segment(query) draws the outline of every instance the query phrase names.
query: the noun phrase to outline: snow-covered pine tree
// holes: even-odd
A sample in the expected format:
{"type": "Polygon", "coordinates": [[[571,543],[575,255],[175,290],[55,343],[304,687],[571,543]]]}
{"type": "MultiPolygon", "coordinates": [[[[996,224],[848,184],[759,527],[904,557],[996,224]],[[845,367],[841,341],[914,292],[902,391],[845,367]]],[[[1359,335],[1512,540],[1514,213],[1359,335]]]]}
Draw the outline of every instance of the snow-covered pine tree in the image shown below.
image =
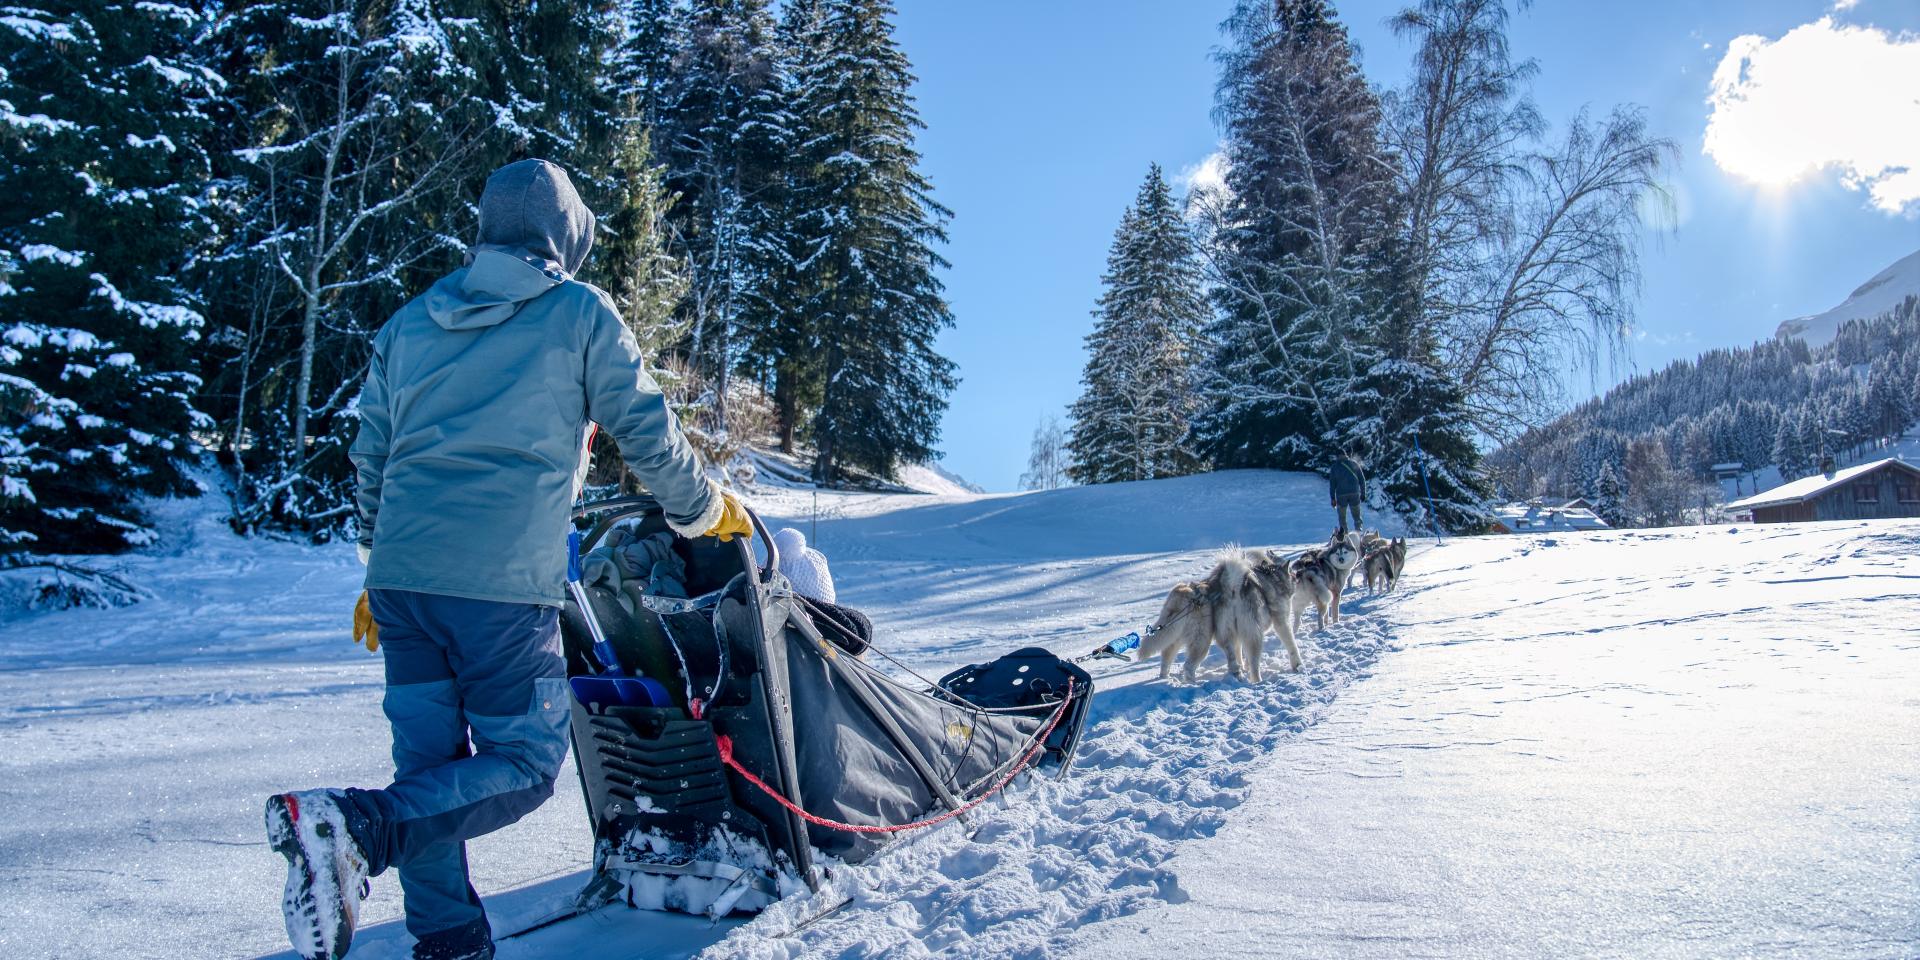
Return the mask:
{"type": "Polygon", "coordinates": [[[712,434],[710,449],[732,448],[725,435],[730,381],[745,356],[742,347],[753,331],[778,322],[786,306],[777,293],[789,268],[782,200],[783,170],[790,148],[787,88],[767,0],[693,0],[683,18],[672,74],[662,87],[652,145],[668,170],[667,188],[678,198],[670,214],[676,240],[675,252],[687,265],[692,279],[681,309],[689,328],[685,353],[692,372],[707,385],[702,414],[689,424],[697,437],[712,434]]]}
{"type": "Polygon", "coordinates": [[[684,7],[680,0],[623,0],[618,6],[616,23],[620,30],[620,41],[615,52],[609,80],[613,93],[627,100],[627,117],[649,130],[659,127],[662,120],[662,106],[673,71],[673,62],[682,38],[684,7]]]}
{"type": "Polygon", "coordinates": [[[1603,462],[1596,477],[1590,496],[1595,514],[1612,527],[1622,527],[1627,525],[1632,521],[1625,508],[1625,492],[1617,471],[1612,462],[1603,462]]]}
{"type": "Polygon", "coordinates": [[[325,536],[350,517],[351,471],[344,452],[357,427],[352,408],[363,380],[373,332],[399,306],[457,263],[474,230],[474,199],[491,169],[526,154],[587,158],[574,172],[590,202],[601,199],[616,124],[600,81],[603,47],[614,35],[593,5],[500,3],[496,0],[405,0],[369,5],[339,0],[272,0],[228,7],[207,41],[231,83],[223,149],[214,154],[222,179],[222,243],[206,261],[218,328],[206,359],[211,408],[223,430],[222,456],[234,473],[236,528],[283,525],[325,536]]]}
{"type": "Polygon", "coordinates": [[[1903,369],[1895,356],[1886,355],[1874,360],[1870,371],[1866,398],[1867,418],[1874,439],[1897,436],[1914,418],[1914,408],[1905,388],[1903,369]]]}
{"type": "Polygon", "coordinates": [[[70,553],[116,551],[151,541],[137,498],[196,491],[187,471],[199,454],[192,434],[207,425],[191,400],[199,385],[190,357],[203,325],[200,302],[178,277],[210,226],[201,206],[208,175],[206,106],[222,82],[191,55],[191,37],[205,25],[197,9],[168,4],[83,1],[58,5],[59,13],[14,6],[0,21],[0,139],[8,159],[0,168],[0,552],[70,553]]]}
{"type": "Polygon", "coordinates": [[[1191,474],[1204,465],[1188,446],[1188,424],[1199,408],[1193,381],[1205,354],[1203,336],[1209,313],[1192,236],[1159,166],[1154,163],[1114,235],[1092,332],[1087,337],[1088,360],[1082,378],[1083,392],[1072,408],[1073,425],[1067,445],[1072,459],[1069,474],[1081,484],[1132,481],[1191,474]]]}
{"type": "MultiPolygon", "coordinates": [[[[647,131],[635,118],[624,127],[611,168],[612,191],[597,243],[595,275],[618,306],[623,318],[650,363],[655,380],[683,417],[694,418],[698,412],[686,408],[686,382],[680,366],[670,361],[670,351],[681,342],[687,327],[675,312],[689,285],[685,267],[668,249],[666,215],[673,202],[664,189],[664,169],[653,161],[647,131]]],[[[611,436],[602,431],[595,445],[592,483],[618,482],[629,491],[636,485],[611,436]]]]}
{"type": "Polygon", "coordinates": [[[936,353],[934,339],[953,320],[936,271],[946,264],[933,247],[943,241],[950,212],[933,200],[931,184],[919,170],[913,135],[922,125],[913,104],[911,66],[895,42],[888,0],[820,0],[817,31],[809,57],[794,67],[796,125],[808,138],[795,148],[803,163],[795,178],[798,229],[809,255],[801,265],[805,314],[821,351],[819,404],[811,425],[817,479],[838,483],[851,469],[891,478],[898,465],[932,458],[947,397],[956,384],[952,362],[936,353]]]}
{"type": "Polygon", "coordinates": [[[1773,451],[1773,461],[1779,469],[1783,480],[1798,479],[1809,474],[1817,458],[1817,448],[1808,448],[1803,440],[1807,435],[1808,413],[1805,404],[1798,404],[1787,410],[1781,420],[1773,451]]]}
{"type": "Polygon", "coordinates": [[[1234,43],[1223,55],[1216,113],[1224,127],[1228,168],[1226,201],[1211,214],[1211,264],[1219,316],[1211,330],[1215,358],[1205,388],[1209,407],[1194,424],[1200,452],[1220,466],[1315,468],[1330,459],[1345,442],[1351,389],[1382,355],[1371,340],[1372,328],[1384,323],[1390,281],[1376,252],[1392,228],[1390,169],[1380,153],[1379,104],[1355,62],[1345,30],[1324,0],[1241,0],[1227,24],[1234,43]]]}
{"type": "Polygon", "coordinates": [[[1490,485],[1480,466],[1480,456],[1460,389],[1440,371],[1430,355],[1416,354],[1406,357],[1384,356],[1365,371],[1353,390],[1356,408],[1350,413],[1344,433],[1348,443],[1370,463],[1370,477],[1390,505],[1417,529],[1475,532],[1485,526],[1490,485]]]}
{"type": "Polygon", "coordinates": [[[1772,451],[1781,418],[1773,404],[1764,401],[1754,402],[1740,400],[1735,409],[1735,418],[1739,432],[1738,459],[1743,463],[1750,476],[1772,462],[1772,451]]]}
{"type": "Polygon", "coordinates": [[[1349,446],[1364,455],[1396,509],[1452,527],[1476,526],[1485,494],[1461,392],[1439,368],[1434,337],[1420,325],[1420,278],[1412,273],[1391,163],[1382,146],[1380,104],[1359,70],[1344,28],[1324,0],[1243,0],[1226,23],[1234,44],[1223,56],[1216,112],[1226,130],[1227,192],[1205,209],[1208,261],[1218,314],[1210,330],[1214,356],[1203,387],[1207,406],[1193,426],[1199,451],[1219,465],[1315,469],[1349,446]]]}

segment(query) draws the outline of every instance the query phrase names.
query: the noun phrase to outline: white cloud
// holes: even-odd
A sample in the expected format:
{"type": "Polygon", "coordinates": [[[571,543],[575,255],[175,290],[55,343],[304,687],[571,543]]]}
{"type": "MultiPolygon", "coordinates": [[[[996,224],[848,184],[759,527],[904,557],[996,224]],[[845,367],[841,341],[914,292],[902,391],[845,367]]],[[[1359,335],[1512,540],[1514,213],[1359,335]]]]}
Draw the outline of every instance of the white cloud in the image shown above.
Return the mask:
{"type": "Polygon", "coordinates": [[[1199,162],[1185,167],[1176,175],[1175,182],[1191,196],[1224,189],[1228,163],[1223,150],[1216,150],[1199,162]]]}
{"type": "Polygon", "coordinates": [[[1713,75],[1704,150],[1726,172],[1763,184],[1785,185],[1824,168],[1836,171],[1848,187],[1866,191],[1874,207],[1890,213],[1920,212],[1920,36],[1838,24],[1824,16],[1773,41],[1753,34],[1733,39],[1713,75]]]}
{"type": "Polygon", "coordinates": [[[1837,12],[1849,10],[1857,6],[1860,0],[1836,0],[1833,4],[1832,9],[1837,12]]]}

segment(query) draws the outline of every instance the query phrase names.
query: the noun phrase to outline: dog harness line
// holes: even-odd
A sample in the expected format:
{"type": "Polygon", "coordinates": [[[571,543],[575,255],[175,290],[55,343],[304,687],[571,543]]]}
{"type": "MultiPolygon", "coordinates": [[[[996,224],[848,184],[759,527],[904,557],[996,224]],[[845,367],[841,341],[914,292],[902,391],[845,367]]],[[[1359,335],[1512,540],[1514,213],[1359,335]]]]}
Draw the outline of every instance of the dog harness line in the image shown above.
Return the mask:
{"type": "Polygon", "coordinates": [[[932,818],[898,825],[862,825],[843,823],[808,812],[741,765],[734,756],[731,738],[725,735],[717,735],[716,740],[721,761],[790,812],[815,825],[846,832],[882,834],[900,832],[934,826],[959,816],[973,809],[1000,791],[1025,769],[1042,749],[1075,697],[1073,680],[1069,677],[1065,695],[1044,727],[1015,765],[987,791],[971,801],[932,818]]]}

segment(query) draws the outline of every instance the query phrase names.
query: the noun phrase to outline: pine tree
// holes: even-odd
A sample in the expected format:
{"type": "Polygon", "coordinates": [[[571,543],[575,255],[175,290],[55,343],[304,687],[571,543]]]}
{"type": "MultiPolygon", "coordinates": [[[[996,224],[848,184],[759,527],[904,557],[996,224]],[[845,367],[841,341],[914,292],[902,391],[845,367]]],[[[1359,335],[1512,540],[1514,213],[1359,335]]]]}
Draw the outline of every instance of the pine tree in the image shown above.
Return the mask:
{"type": "Polygon", "coordinates": [[[1480,456],[1460,389],[1440,371],[1429,355],[1405,358],[1384,357],[1368,369],[1353,393],[1353,401],[1364,414],[1352,416],[1346,427],[1347,446],[1366,455],[1372,466],[1371,475],[1387,502],[1416,528],[1461,531],[1484,529],[1490,485],[1480,466],[1480,456]]]}
{"type": "Polygon", "coordinates": [[[1789,411],[1780,418],[1770,455],[1771,461],[1778,466],[1783,479],[1791,480],[1806,475],[1806,453],[1800,445],[1800,422],[1805,413],[1797,409],[1789,411]]]}
{"type": "Polygon", "coordinates": [[[1486,490],[1463,393],[1438,364],[1437,343],[1421,321],[1421,277],[1399,225],[1403,220],[1392,164],[1382,145],[1380,104],[1359,70],[1345,31],[1323,0],[1242,0],[1227,24],[1235,42],[1223,59],[1217,113],[1225,129],[1229,168],[1226,197],[1206,210],[1217,317],[1210,330],[1214,356],[1204,385],[1207,407],[1193,426],[1199,450],[1218,465],[1316,470],[1345,448],[1364,452],[1396,510],[1449,527],[1477,526],[1486,490]]]}
{"type": "Polygon", "coordinates": [[[676,237],[675,252],[688,266],[692,281],[681,309],[689,329],[686,352],[691,370],[709,389],[701,405],[709,409],[689,425],[698,433],[714,433],[713,447],[726,446],[726,410],[733,373],[752,356],[745,348],[758,331],[778,322],[789,305],[776,293],[789,267],[781,195],[785,160],[791,149],[786,81],[766,0],[695,0],[683,17],[672,74],[662,86],[653,144],[668,171],[667,188],[679,197],[670,216],[676,237]]]}
{"type": "Polygon", "coordinates": [[[1595,514],[1608,524],[1617,527],[1626,525],[1629,521],[1624,505],[1624,491],[1617,471],[1611,462],[1606,462],[1601,465],[1590,495],[1595,514]]]}
{"type": "Polygon", "coordinates": [[[1198,399],[1193,383],[1196,365],[1204,359],[1202,334],[1208,313],[1192,238],[1158,164],[1154,164],[1123,218],[1113,240],[1093,331],[1086,339],[1089,356],[1083,377],[1084,391],[1072,407],[1071,476],[1080,483],[1104,483],[1178,476],[1195,472],[1203,464],[1187,446],[1188,424],[1197,411],[1198,399]]]}
{"type": "Polygon", "coordinates": [[[214,155],[221,182],[222,245],[206,261],[205,285],[223,294],[214,304],[219,349],[206,355],[212,403],[236,483],[236,527],[287,526],[325,537],[350,517],[351,471],[344,452],[358,426],[353,411],[376,329],[395,309],[457,264],[475,228],[474,198],[492,169],[526,154],[588,158],[576,177],[591,205],[610,188],[605,164],[619,127],[599,75],[605,44],[613,35],[595,5],[506,3],[501,0],[401,0],[365,6],[342,0],[277,0],[230,7],[208,41],[231,84],[223,127],[229,141],[214,155]]]}
{"type": "Polygon", "coordinates": [[[1874,361],[1870,371],[1866,401],[1866,418],[1874,439],[1898,435],[1913,418],[1914,409],[1904,387],[1901,369],[1893,356],[1884,356],[1874,361]]]}
{"type": "MultiPolygon", "coordinates": [[[[669,361],[671,350],[681,342],[687,327],[675,312],[689,285],[685,266],[669,252],[666,216],[673,203],[664,188],[664,169],[653,162],[647,130],[637,122],[627,123],[612,165],[613,194],[598,240],[597,275],[650,364],[652,377],[683,417],[698,416],[690,407],[683,367],[669,361]]],[[[591,483],[618,482],[625,491],[638,488],[612,437],[602,431],[595,442],[591,483]]]]}
{"type": "Polygon", "coordinates": [[[936,353],[934,339],[953,320],[936,271],[946,265],[933,246],[944,241],[949,212],[932,199],[932,186],[919,171],[913,133],[922,125],[912,102],[910,65],[894,41],[888,0],[820,0],[816,39],[807,44],[808,56],[794,66],[795,123],[808,137],[794,149],[803,167],[795,178],[797,228],[808,257],[803,263],[804,314],[820,349],[819,406],[811,422],[816,478],[831,484],[855,469],[890,478],[898,465],[930,459],[948,394],[956,385],[952,362],[936,353]]]}
{"type": "Polygon", "coordinates": [[[677,0],[623,0],[618,9],[617,23],[621,38],[614,56],[609,82],[614,95],[627,100],[626,117],[648,131],[658,129],[662,124],[665,101],[670,94],[675,58],[685,30],[683,5],[677,0]]]}
{"type": "Polygon", "coordinates": [[[1207,389],[1210,407],[1195,426],[1202,453],[1221,466],[1316,468],[1343,446],[1349,389],[1380,358],[1367,329],[1384,321],[1384,300],[1390,293],[1377,248],[1392,222],[1390,170],[1380,154],[1379,105],[1356,64],[1344,30],[1324,0],[1242,0],[1227,23],[1236,43],[1223,57],[1217,111],[1226,131],[1228,200],[1215,219],[1216,300],[1221,314],[1211,333],[1216,355],[1207,389]]]}
{"type": "Polygon", "coordinates": [[[0,131],[9,161],[0,166],[0,553],[28,550],[57,553],[116,551],[152,541],[137,498],[197,491],[188,471],[199,455],[191,432],[207,426],[191,400],[200,383],[191,371],[191,354],[203,330],[202,304],[179,276],[209,228],[202,197],[208,174],[206,103],[220,91],[221,80],[192,57],[188,39],[203,26],[198,14],[184,7],[85,0],[60,6],[61,14],[14,6],[0,25],[0,131]]]}

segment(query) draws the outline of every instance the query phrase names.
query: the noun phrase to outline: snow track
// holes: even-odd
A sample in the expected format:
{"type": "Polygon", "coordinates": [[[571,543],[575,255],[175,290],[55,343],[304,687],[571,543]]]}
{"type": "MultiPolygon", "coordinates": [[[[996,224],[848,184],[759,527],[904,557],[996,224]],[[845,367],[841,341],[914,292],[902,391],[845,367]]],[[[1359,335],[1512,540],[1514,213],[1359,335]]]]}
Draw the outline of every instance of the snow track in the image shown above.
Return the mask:
{"type": "MultiPolygon", "coordinates": [[[[1304,674],[1271,671],[1259,686],[1228,679],[1216,652],[1194,686],[1156,681],[1157,664],[1100,665],[1094,712],[1072,777],[1024,781],[960,823],[914,834],[866,865],[835,868],[828,890],[744,923],[612,908],[501,943],[500,960],[624,960],[974,957],[1115,960],[1264,957],[1556,956],[1856,958],[1918,957],[1920,778],[1920,521],[1472,538],[1415,547],[1399,592],[1351,600],[1341,625],[1303,636],[1304,674]],[[849,897],[848,907],[797,932],[797,923],[849,897]]],[[[262,842],[260,799],[283,788],[380,783],[390,768],[378,662],[347,640],[345,614],[358,578],[350,549],[239,541],[204,517],[174,549],[115,561],[159,596],[135,607],[48,615],[6,624],[0,662],[0,958],[286,955],[278,902],[284,863],[262,842]]],[[[1295,548],[1325,535],[1324,485],[1311,477],[1242,472],[1024,496],[951,497],[820,494],[818,535],[844,598],[872,615],[883,647],[928,676],[1029,644],[1071,655],[1149,621],[1170,584],[1202,575],[1221,541],[1295,548]]],[[[533,816],[471,845],[473,870],[499,931],[547,915],[584,883],[591,843],[572,775],[533,816]]],[[[403,960],[398,884],[382,876],[365,906],[355,960],[403,960]]],[[[811,494],[769,491],[768,512],[810,530],[811,494]]]]}
{"type": "MultiPolygon", "coordinates": [[[[1055,955],[1085,926],[1187,899],[1174,873],[1162,866],[1185,842],[1212,836],[1248,797],[1248,774],[1264,762],[1274,741],[1299,732],[1316,721],[1341,689],[1366,672],[1389,643],[1390,632],[1378,616],[1359,615],[1304,640],[1302,673],[1270,672],[1263,684],[1247,685],[1227,677],[1217,651],[1198,684],[1136,683],[1097,695],[1094,721],[1069,779],[1037,781],[975,819],[974,831],[954,825],[900,844],[864,866],[836,868],[832,882],[819,895],[782,903],[701,955],[708,958],[736,957],[775,960],[839,956],[1039,958],[1055,955]],[[773,936],[849,895],[854,902],[834,917],[788,937],[773,936]]],[[[1131,680],[1157,673],[1157,662],[1119,671],[1131,680]]]]}

